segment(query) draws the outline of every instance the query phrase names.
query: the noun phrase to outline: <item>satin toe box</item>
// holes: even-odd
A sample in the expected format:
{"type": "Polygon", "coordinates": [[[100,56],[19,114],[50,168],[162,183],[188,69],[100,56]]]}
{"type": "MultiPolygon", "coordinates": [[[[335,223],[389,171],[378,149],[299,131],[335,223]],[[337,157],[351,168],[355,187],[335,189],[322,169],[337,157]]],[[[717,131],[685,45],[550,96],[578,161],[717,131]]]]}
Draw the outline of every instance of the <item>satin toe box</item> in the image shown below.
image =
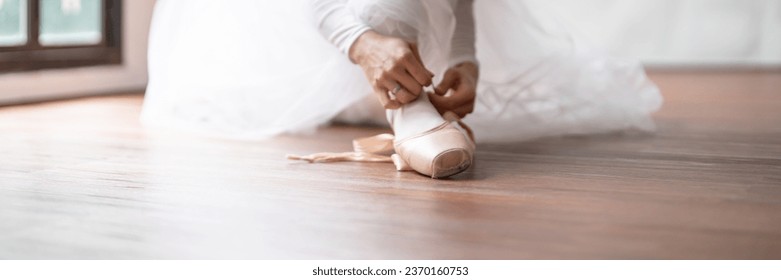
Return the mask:
{"type": "Polygon", "coordinates": [[[440,129],[429,132],[397,142],[395,146],[397,154],[408,163],[411,168],[420,173],[435,178],[445,178],[462,172],[469,168],[472,164],[473,159],[474,147],[465,136],[462,132],[451,125],[448,125],[440,129]]]}

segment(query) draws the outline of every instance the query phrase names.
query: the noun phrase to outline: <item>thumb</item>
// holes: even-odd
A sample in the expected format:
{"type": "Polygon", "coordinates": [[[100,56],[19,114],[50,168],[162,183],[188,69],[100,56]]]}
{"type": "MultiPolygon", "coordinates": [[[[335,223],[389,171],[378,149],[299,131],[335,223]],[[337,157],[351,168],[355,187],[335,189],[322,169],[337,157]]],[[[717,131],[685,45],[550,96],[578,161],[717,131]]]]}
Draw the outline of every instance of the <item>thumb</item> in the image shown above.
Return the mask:
{"type": "Polygon", "coordinates": [[[448,70],[444,75],[443,79],[440,82],[436,87],[435,89],[435,93],[439,95],[445,95],[449,89],[454,88],[452,87],[456,84],[458,77],[456,71],[448,70]]]}

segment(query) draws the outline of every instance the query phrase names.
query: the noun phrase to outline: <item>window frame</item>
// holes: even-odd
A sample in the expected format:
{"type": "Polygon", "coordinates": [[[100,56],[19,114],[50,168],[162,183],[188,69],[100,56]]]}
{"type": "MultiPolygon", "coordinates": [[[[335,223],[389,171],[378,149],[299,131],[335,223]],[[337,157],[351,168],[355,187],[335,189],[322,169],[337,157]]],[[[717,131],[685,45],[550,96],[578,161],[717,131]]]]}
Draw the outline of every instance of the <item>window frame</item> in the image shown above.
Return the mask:
{"type": "Polygon", "coordinates": [[[24,45],[14,46],[0,46],[0,73],[28,71],[48,69],[79,67],[122,63],[121,41],[122,5],[121,0],[102,0],[103,24],[102,40],[96,44],[86,45],[44,46],[39,43],[40,25],[40,0],[27,0],[27,41],[24,45]]]}

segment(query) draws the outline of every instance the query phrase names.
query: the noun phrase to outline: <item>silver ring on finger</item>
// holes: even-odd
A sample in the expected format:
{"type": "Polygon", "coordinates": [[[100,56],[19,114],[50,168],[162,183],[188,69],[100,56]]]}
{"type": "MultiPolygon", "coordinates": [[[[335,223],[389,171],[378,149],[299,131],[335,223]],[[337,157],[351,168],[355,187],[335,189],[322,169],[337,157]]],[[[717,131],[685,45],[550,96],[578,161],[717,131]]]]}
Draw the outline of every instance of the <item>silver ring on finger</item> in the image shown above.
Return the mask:
{"type": "Polygon", "coordinates": [[[391,91],[394,95],[398,93],[401,89],[401,86],[397,83],[396,83],[394,88],[391,91]]]}

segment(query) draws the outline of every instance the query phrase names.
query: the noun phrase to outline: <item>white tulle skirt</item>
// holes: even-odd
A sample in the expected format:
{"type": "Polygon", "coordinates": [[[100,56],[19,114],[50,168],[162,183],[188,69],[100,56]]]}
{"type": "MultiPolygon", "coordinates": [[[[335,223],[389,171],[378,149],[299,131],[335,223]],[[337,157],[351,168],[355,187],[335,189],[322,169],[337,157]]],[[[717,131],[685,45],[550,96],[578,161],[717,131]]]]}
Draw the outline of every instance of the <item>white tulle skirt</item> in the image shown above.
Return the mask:
{"type": "MultiPolygon", "coordinates": [[[[149,80],[142,116],[143,123],[148,126],[184,130],[221,137],[248,139],[260,139],[280,134],[310,131],[329,122],[339,113],[364,104],[371,90],[361,71],[317,32],[306,1],[202,0],[180,1],[158,0],[150,34],[149,63],[149,80]]],[[[520,141],[546,136],[597,133],[631,129],[649,131],[654,128],[649,114],[661,107],[662,99],[657,88],[647,78],[641,65],[636,61],[611,57],[588,47],[569,29],[533,1],[503,0],[479,1],[475,1],[476,45],[481,72],[475,111],[464,120],[474,131],[478,142],[520,141]]],[[[450,0],[423,1],[424,17],[414,25],[419,29],[418,42],[425,65],[440,78],[447,67],[447,55],[454,24],[450,0]]],[[[356,12],[367,5],[365,1],[350,1],[356,12]]],[[[388,11],[387,16],[405,17],[388,11]]],[[[369,11],[382,14],[386,11],[369,11]]]]}

